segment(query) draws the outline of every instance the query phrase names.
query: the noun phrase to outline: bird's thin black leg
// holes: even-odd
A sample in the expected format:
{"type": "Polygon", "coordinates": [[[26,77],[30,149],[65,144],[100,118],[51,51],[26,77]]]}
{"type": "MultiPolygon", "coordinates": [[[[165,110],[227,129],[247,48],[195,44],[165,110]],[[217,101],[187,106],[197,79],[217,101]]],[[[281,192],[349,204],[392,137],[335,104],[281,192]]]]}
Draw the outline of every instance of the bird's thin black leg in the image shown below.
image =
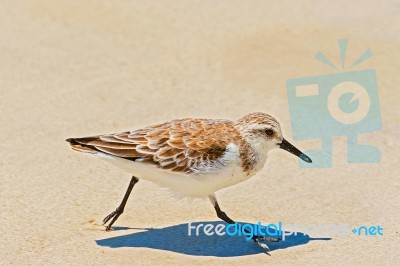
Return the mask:
{"type": "Polygon", "coordinates": [[[132,190],[134,186],[139,180],[139,179],[134,176],[132,176],[131,180],[128,187],[123,199],[121,203],[116,209],[116,210],[111,213],[103,219],[103,224],[105,224],[112,218],[111,222],[107,225],[106,229],[107,231],[110,230],[112,225],[124,211],[125,206],[132,190]]]}
{"type": "Polygon", "coordinates": [[[211,194],[213,195],[209,195],[209,198],[214,207],[216,211],[217,217],[230,224],[234,224],[235,222],[226,215],[226,213],[221,210],[217,201],[215,194],[211,194]]]}
{"type": "MultiPolygon", "coordinates": [[[[217,201],[215,194],[211,194],[210,196],[209,194],[209,198],[214,207],[216,211],[217,216],[224,221],[230,224],[234,224],[236,222],[234,221],[226,215],[226,213],[221,210],[217,201]]],[[[280,240],[276,238],[275,238],[253,235],[252,240],[259,245],[265,249],[269,249],[269,247],[265,244],[260,242],[263,240],[266,240],[272,242],[277,242],[280,240]]],[[[248,230],[244,229],[245,232],[249,234],[251,233],[248,230]]]]}

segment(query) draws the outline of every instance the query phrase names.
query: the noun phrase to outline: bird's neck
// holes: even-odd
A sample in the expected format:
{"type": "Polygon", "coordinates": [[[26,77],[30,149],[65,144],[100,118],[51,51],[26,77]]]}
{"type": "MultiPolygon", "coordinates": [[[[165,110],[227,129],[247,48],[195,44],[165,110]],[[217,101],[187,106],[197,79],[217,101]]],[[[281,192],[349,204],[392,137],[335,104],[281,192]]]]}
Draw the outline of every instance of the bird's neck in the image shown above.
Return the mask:
{"type": "Polygon", "coordinates": [[[247,175],[251,176],[255,174],[261,170],[265,164],[267,157],[268,151],[268,147],[264,147],[261,143],[255,143],[244,140],[240,145],[239,154],[241,160],[241,164],[243,171],[247,173],[247,175]]]}

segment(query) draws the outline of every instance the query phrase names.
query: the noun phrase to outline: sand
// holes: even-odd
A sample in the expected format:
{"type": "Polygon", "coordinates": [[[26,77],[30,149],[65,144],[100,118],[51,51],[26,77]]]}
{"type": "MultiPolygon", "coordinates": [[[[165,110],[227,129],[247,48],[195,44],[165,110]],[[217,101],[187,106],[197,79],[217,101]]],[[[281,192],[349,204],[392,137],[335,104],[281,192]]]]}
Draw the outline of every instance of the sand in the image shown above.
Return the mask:
{"type": "Polygon", "coordinates": [[[399,158],[400,110],[398,106],[400,75],[400,7],[398,2],[328,1],[311,1],[304,3],[287,1],[204,1],[63,1],[39,0],[35,1],[1,1],[0,16],[0,119],[1,123],[0,162],[0,264],[150,265],[252,265],[256,264],[283,265],[355,265],[399,265],[399,158]],[[383,129],[360,136],[360,142],[377,146],[383,155],[379,164],[349,164],[346,160],[346,137],[334,138],[333,168],[321,169],[300,168],[295,157],[283,151],[272,151],[265,168],[251,180],[217,192],[220,205],[232,218],[242,222],[276,222],[314,224],[379,225],[384,228],[384,236],[361,236],[351,235],[317,240],[318,236],[298,236],[287,242],[271,246],[270,257],[253,244],[240,238],[222,237],[188,237],[186,224],[190,221],[213,222],[219,221],[207,200],[179,200],[169,192],[145,181],[140,181],[134,189],[125,211],[115,225],[117,230],[106,232],[98,223],[118,205],[129,182],[130,175],[112,166],[69,150],[65,138],[129,130],[175,118],[206,117],[235,119],[249,112],[260,111],[271,113],[280,120],[286,137],[303,150],[319,143],[294,141],[292,137],[285,80],[291,78],[340,72],[314,59],[316,52],[321,51],[336,64],[341,65],[337,39],[349,39],[348,62],[354,62],[361,53],[370,48],[374,55],[354,69],[375,69],[377,74],[383,129]]]}

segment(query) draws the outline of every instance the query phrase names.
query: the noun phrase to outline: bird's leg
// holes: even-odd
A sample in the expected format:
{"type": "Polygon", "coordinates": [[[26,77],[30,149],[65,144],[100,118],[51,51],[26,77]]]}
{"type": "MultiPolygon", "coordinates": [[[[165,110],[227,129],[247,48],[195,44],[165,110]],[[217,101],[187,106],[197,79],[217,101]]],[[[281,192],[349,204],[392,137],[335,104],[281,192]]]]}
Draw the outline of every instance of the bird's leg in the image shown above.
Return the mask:
{"type": "Polygon", "coordinates": [[[131,180],[128,187],[123,199],[121,203],[116,209],[116,210],[111,213],[103,219],[103,224],[105,224],[112,218],[111,222],[107,225],[106,229],[107,231],[110,230],[112,225],[124,211],[125,206],[132,190],[134,186],[139,180],[139,179],[134,176],[132,176],[131,180]]]}
{"type": "MultiPolygon", "coordinates": [[[[224,221],[230,224],[234,224],[235,222],[226,215],[226,213],[221,210],[217,201],[216,196],[214,193],[208,196],[216,211],[217,216],[224,221]]],[[[266,237],[254,235],[252,236],[252,240],[260,246],[265,249],[269,249],[269,247],[265,244],[260,242],[264,240],[272,242],[278,242],[279,240],[278,238],[266,237]]],[[[252,234],[246,229],[244,229],[245,232],[249,234],[252,234]]]]}
{"type": "Polygon", "coordinates": [[[208,196],[216,211],[217,217],[230,224],[234,224],[235,222],[226,215],[226,213],[221,210],[217,201],[216,196],[215,194],[212,194],[208,196]]]}

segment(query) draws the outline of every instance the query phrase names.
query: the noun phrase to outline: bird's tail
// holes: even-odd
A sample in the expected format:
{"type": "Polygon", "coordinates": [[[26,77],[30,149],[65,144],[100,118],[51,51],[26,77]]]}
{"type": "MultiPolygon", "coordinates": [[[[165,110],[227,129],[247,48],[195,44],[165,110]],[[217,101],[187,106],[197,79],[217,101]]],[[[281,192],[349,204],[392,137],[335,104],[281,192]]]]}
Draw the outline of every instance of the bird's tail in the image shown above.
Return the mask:
{"type": "Polygon", "coordinates": [[[91,140],[89,139],[91,138],[69,138],[65,140],[68,142],[69,142],[70,148],[73,150],[85,153],[96,154],[99,152],[94,146],[85,144],[86,143],[91,140]]]}

